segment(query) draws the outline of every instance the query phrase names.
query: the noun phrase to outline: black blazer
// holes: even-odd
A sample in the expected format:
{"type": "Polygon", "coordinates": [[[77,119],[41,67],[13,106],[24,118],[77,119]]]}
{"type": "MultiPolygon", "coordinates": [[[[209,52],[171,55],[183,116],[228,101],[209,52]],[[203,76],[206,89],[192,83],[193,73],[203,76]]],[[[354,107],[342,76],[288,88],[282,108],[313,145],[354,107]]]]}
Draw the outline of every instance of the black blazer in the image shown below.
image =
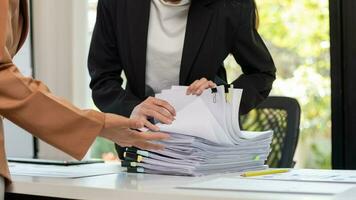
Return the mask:
{"type": "MultiPolygon", "coordinates": [[[[226,73],[222,64],[225,58],[231,53],[240,65],[244,74],[231,83],[236,87],[244,89],[240,111],[243,115],[267,97],[272,87],[276,70],[272,59],[264,43],[255,29],[255,8],[253,0],[192,0],[189,12],[180,73],[180,85],[189,85],[194,81],[204,77],[219,84],[226,84],[226,73]]],[[[130,116],[132,109],[146,98],[145,72],[146,62],[147,36],[149,24],[150,0],[99,0],[97,14],[97,19],[92,38],[88,62],[89,71],[92,79],[90,85],[94,102],[101,111],[130,116]],[[127,86],[126,90],[122,88],[123,79],[119,77],[123,71],[127,78],[127,86]]]]}

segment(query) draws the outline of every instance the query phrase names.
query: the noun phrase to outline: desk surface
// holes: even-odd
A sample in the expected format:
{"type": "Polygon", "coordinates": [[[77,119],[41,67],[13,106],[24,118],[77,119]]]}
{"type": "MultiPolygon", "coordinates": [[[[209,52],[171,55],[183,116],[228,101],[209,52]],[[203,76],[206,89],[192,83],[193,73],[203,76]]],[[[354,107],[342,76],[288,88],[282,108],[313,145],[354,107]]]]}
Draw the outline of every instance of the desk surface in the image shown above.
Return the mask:
{"type": "Polygon", "coordinates": [[[333,199],[333,196],[321,195],[280,194],[274,193],[270,193],[218,191],[195,190],[181,189],[175,188],[178,186],[219,177],[229,177],[238,176],[238,174],[221,175],[217,176],[195,177],[162,176],[158,175],[140,174],[130,174],[122,172],[118,174],[74,179],[60,179],[36,177],[16,176],[13,177],[13,184],[7,188],[7,192],[12,193],[51,197],[74,199],[89,199],[87,200],[104,199],[108,200],[115,199],[146,200],[182,200],[180,199],[189,200],[197,199],[212,200],[224,200],[233,199],[256,200],[275,200],[279,199],[300,200],[328,200],[333,199]]]}

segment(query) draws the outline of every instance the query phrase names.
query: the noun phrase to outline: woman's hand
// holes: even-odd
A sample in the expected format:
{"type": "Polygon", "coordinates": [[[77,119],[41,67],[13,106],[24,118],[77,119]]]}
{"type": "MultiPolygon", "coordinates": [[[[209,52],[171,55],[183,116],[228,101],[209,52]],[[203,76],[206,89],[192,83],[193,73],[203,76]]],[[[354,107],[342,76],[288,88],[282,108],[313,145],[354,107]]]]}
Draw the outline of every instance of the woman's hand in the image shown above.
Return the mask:
{"type": "Polygon", "coordinates": [[[132,119],[137,119],[143,121],[145,126],[151,130],[155,131],[159,131],[159,128],[151,123],[148,119],[148,118],[152,118],[156,119],[165,124],[171,124],[175,118],[176,114],[176,112],[174,108],[167,102],[153,97],[149,97],[143,102],[135,107],[130,117],[132,119]]]}
{"type": "Polygon", "coordinates": [[[136,119],[130,119],[118,115],[110,114],[105,114],[105,125],[99,136],[108,139],[121,146],[125,147],[129,147],[134,146],[142,149],[151,150],[149,149],[156,150],[160,150],[164,148],[162,145],[154,144],[149,141],[169,139],[169,135],[162,133],[157,133],[139,132],[132,129],[138,129],[144,127],[144,122],[140,120],[136,119]]]}
{"type": "Polygon", "coordinates": [[[189,95],[195,95],[200,96],[206,88],[207,89],[216,87],[215,83],[211,81],[206,79],[207,78],[202,78],[202,79],[194,81],[188,88],[186,94],[189,95]]]}

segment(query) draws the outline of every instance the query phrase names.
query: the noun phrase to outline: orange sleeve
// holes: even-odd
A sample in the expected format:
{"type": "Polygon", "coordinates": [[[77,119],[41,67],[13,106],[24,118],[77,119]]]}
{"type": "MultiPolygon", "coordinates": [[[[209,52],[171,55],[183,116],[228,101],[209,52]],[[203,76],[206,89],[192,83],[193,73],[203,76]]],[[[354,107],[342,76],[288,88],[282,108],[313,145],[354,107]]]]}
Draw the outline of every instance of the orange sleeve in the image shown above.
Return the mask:
{"type": "Polygon", "coordinates": [[[90,110],[80,110],[64,100],[57,97],[50,93],[45,85],[38,81],[22,76],[14,65],[8,65],[0,68],[0,114],[14,123],[23,128],[37,137],[65,152],[77,159],[81,159],[86,153],[89,148],[104,126],[104,114],[90,110]]]}
{"type": "Polygon", "coordinates": [[[77,159],[82,159],[98,134],[99,134],[104,126],[105,118],[103,113],[98,112],[91,110],[80,110],[64,100],[57,97],[50,93],[46,86],[42,82],[29,78],[23,76],[12,62],[12,59],[6,46],[7,32],[7,0],[0,0],[0,87],[0,114],[37,137],[63,151],[77,159]]]}

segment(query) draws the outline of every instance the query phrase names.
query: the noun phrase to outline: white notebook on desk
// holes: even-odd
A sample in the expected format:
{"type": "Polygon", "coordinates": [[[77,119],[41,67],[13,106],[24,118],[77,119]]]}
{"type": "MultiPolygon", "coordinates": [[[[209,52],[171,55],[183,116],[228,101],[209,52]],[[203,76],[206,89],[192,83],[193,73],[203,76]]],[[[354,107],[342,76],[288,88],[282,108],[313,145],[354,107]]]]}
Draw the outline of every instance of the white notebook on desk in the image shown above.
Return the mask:
{"type": "Polygon", "coordinates": [[[199,182],[178,187],[184,189],[208,190],[227,191],[234,191],[257,192],[281,193],[302,194],[310,194],[329,195],[333,195],[342,193],[353,188],[355,185],[347,184],[321,183],[304,182],[282,181],[258,180],[251,179],[233,178],[217,178],[211,180],[199,182]]]}

